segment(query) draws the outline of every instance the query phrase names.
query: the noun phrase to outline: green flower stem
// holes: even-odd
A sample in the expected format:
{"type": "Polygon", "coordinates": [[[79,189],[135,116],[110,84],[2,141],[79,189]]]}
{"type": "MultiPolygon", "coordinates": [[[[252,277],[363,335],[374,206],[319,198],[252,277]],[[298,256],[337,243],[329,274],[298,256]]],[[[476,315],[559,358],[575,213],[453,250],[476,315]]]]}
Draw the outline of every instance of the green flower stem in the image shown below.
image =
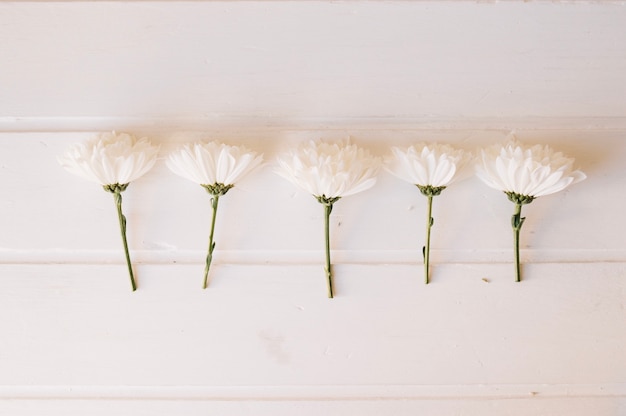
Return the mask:
{"type": "Polygon", "coordinates": [[[515,253],[516,275],[516,282],[520,282],[521,280],[520,250],[519,245],[520,247],[519,241],[520,231],[525,219],[524,217],[521,217],[522,204],[516,203],[515,206],[515,212],[513,216],[511,221],[514,234],[514,249],[515,253]]]}
{"type": "Polygon", "coordinates": [[[326,258],[325,273],[326,277],[328,298],[333,298],[334,296],[333,292],[332,267],[330,257],[330,215],[333,208],[333,204],[342,197],[327,197],[324,195],[314,197],[324,206],[325,230],[325,250],[326,258]]]}
{"type": "Polygon", "coordinates": [[[424,260],[424,276],[425,284],[429,284],[430,244],[431,229],[434,223],[434,219],[432,216],[432,209],[433,197],[441,194],[441,192],[447,187],[443,186],[422,185],[416,184],[421,193],[428,198],[428,213],[426,229],[426,239],[425,244],[422,249],[422,252],[424,260]]]}
{"type": "Polygon", "coordinates": [[[525,217],[521,217],[521,213],[522,205],[531,203],[535,198],[534,196],[524,195],[508,191],[504,191],[508,199],[515,204],[515,211],[511,219],[511,222],[514,233],[514,245],[516,269],[516,281],[521,282],[521,271],[519,247],[519,236],[521,228],[525,220],[525,217]]]}
{"type": "Polygon", "coordinates": [[[209,244],[204,273],[203,288],[206,289],[208,284],[208,275],[212,259],[212,255],[215,247],[214,236],[214,232],[219,199],[219,197],[226,194],[235,185],[231,184],[215,183],[213,184],[202,184],[201,186],[211,195],[212,217],[210,234],[209,239],[209,244]]]}
{"type": "Polygon", "coordinates": [[[426,230],[427,228],[425,245],[423,249],[424,265],[424,274],[425,284],[429,284],[429,268],[430,248],[430,244],[431,228],[434,223],[434,219],[432,216],[432,208],[433,196],[428,194],[428,214],[427,223],[426,230]]]}
{"type": "Polygon", "coordinates": [[[332,203],[324,203],[325,219],[325,243],[326,263],[325,270],[327,282],[327,290],[328,298],[333,298],[333,290],[332,273],[330,255],[330,249],[329,228],[330,216],[333,207],[332,203]]]}
{"type": "Polygon", "coordinates": [[[215,247],[214,236],[214,232],[219,199],[220,194],[216,194],[211,197],[212,215],[211,228],[209,238],[209,242],[208,251],[206,259],[206,263],[204,272],[203,287],[205,289],[207,288],[208,280],[208,275],[212,259],[213,251],[215,247]]]}
{"type": "Polygon", "coordinates": [[[122,197],[121,192],[126,188],[122,189],[118,187],[113,190],[114,199],[116,204],[121,234],[123,242],[126,260],[131,283],[132,291],[135,291],[137,288],[132,268],[131,262],[126,235],[126,218],[122,212],[122,197]]]}

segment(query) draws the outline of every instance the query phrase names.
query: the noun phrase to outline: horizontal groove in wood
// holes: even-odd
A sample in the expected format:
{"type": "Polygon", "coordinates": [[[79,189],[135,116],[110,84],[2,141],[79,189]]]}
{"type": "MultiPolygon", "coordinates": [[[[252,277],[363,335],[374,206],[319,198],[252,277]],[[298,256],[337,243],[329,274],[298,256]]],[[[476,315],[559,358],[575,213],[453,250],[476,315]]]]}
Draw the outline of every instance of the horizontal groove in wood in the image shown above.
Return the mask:
{"type": "Polygon", "coordinates": [[[297,386],[0,386],[0,400],[188,400],[239,401],[243,400],[266,401],[288,401],[311,400],[327,401],[340,400],[344,401],[357,400],[418,400],[471,398],[475,399],[583,397],[626,397],[626,383],[614,383],[612,384],[503,384],[453,385],[373,385],[361,386],[357,385],[297,386]]]}
{"type": "Polygon", "coordinates": [[[82,132],[112,130],[217,130],[227,129],[237,131],[270,131],[345,130],[355,131],[372,130],[498,130],[504,131],[517,130],[563,130],[568,131],[585,130],[626,130],[626,117],[551,117],[525,116],[517,118],[465,117],[452,118],[446,117],[413,117],[409,118],[397,117],[326,119],[316,118],[286,119],[279,117],[267,117],[251,115],[244,117],[118,117],[52,117],[38,116],[20,117],[8,116],[0,117],[0,132],[82,132]]]}
{"type": "MultiPolygon", "coordinates": [[[[65,249],[43,250],[28,250],[0,249],[0,264],[124,264],[123,252],[119,250],[75,250],[65,249]]],[[[254,250],[244,251],[215,249],[215,263],[258,265],[269,264],[274,265],[315,264],[323,260],[323,252],[306,250],[254,250]]],[[[601,263],[626,262],[626,250],[619,249],[599,250],[526,250],[521,250],[522,261],[537,263],[601,263]]],[[[421,252],[415,250],[332,250],[333,264],[394,264],[401,265],[422,264],[421,252]]],[[[439,264],[494,264],[513,262],[513,254],[511,250],[440,250],[432,249],[431,258],[439,264]]],[[[131,254],[134,264],[204,264],[206,253],[202,250],[132,250],[131,254]]]]}

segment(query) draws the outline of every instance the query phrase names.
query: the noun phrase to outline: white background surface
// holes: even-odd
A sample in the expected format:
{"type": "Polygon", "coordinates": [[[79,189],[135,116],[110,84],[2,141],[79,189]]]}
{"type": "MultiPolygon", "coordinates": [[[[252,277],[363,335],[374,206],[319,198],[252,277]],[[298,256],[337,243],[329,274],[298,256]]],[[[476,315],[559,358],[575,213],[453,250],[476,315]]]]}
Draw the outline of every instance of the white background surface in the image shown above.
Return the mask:
{"type": "Polygon", "coordinates": [[[3,414],[53,414],[414,415],[626,415],[626,328],[625,295],[626,253],[623,191],[626,173],[626,9],[623,2],[252,2],[0,2],[0,184],[4,194],[0,200],[0,409],[3,414]],[[139,291],[130,293],[111,194],[62,170],[55,159],[70,144],[111,128],[147,136],[162,145],[162,155],[179,143],[198,138],[218,138],[262,151],[269,162],[284,147],[306,138],[348,138],[383,157],[391,146],[422,140],[445,141],[470,150],[504,139],[514,128],[522,141],[550,144],[574,157],[589,179],[561,193],[539,199],[523,209],[527,220],[522,231],[523,283],[513,282],[510,218],[513,206],[506,197],[471,178],[448,188],[435,202],[433,237],[433,284],[423,286],[420,250],[424,235],[425,200],[415,188],[382,172],[375,188],[336,203],[331,224],[337,298],[326,299],[323,277],[323,211],[316,201],[273,173],[271,163],[222,198],[216,232],[217,249],[209,289],[200,290],[210,216],[209,196],[199,187],[171,174],[161,162],[123,194],[139,291]]]}

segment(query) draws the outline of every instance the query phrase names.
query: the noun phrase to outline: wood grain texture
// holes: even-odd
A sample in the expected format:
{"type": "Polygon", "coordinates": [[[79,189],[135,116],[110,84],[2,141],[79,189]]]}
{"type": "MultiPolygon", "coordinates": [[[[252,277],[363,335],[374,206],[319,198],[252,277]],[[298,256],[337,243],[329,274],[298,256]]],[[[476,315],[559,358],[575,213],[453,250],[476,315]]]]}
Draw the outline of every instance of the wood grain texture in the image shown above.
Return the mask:
{"type": "Polygon", "coordinates": [[[623,2],[323,1],[92,1],[42,2],[2,1],[0,5],[0,290],[0,415],[327,415],[622,416],[626,414],[626,229],[624,187],[626,180],[626,9],[623,2]],[[575,158],[588,179],[559,194],[541,198],[523,209],[527,220],[522,231],[523,282],[513,282],[510,218],[513,204],[472,177],[453,186],[435,200],[431,285],[423,285],[420,250],[424,233],[425,200],[414,188],[382,172],[374,189],[338,202],[333,212],[331,230],[337,298],[326,299],[322,265],[322,210],[316,201],[273,173],[271,163],[232,190],[220,203],[216,234],[217,247],[208,290],[200,289],[210,216],[209,198],[201,188],[169,173],[160,159],[153,171],[131,185],[124,195],[129,241],[140,290],[130,293],[112,198],[98,187],[62,171],[55,159],[72,143],[84,140],[101,130],[119,130],[147,136],[160,145],[162,158],[177,144],[196,139],[218,139],[260,150],[270,162],[281,149],[307,138],[348,139],[383,157],[391,147],[425,140],[446,142],[470,150],[502,140],[514,129],[522,141],[550,144],[575,158]]]}
{"type": "Polygon", "coordinates": [[[583,416],[594,405],[598,414],[617,415],[624,402],[626,362],[623,358],[625,312],[623,307],[626,267],[622,264],[547,264],[526,266],[527,280],[520,284],[513,283],[509,265],[447,265],[437,267],[437,277],[430,286],[422,285],[418,267],[342,265],[336,268],[336,299],[326,300],[321,266],[217,266],[209,290],[200,289],[201,266],[137,266],[140,290],[130,293],[123,266],[51,265],[0,267],[0,306],[3,316],[12,316],[2,321],[3,344],[0,359],[0,408],[27,414],[48,405],[70,413],[103,408],[126,411],[154,409],[160,401],[166,409],[212,410],[232,414],[255,411],[287,412],[296,408],[308,415],[325,408],[332,414],[358,409],[366,415],[384,410],[404,412],[438,409],[439,414],[452,414],[462,407],[469,414],[505,411],[515,415],[532,408],[538,415],[566,411],[583,416]]]}
{"type": "MultiPolygon", "coordinates": [[[[243,131],[214,131],[181,133],[162,131],[137,131],[137,135],[146,135],[162,146],[162,159],[178,143],[199,138],[219,138],[231,143],[241,143],[264,153],[268,164],[229,192],[222,200],[216,228],[217,251],[225,251],[225,260],[237,262],[239,252],[244,263],[311,262],[323,247],[323,210],[314,199],[274,173],[273,160],[276,153],[300,140],[313,137],[349,138],[382,157],[389,153],[389,147],[424,140],[445,141],[469,150],[504,139],[507,133],[502,131],[442,130],[396,130],[356,131],[337,129],[299,131],[256,128],[243,131]]],[[[4,133],[0,134],[0,181],[4,190],[1,207],[0,262],[115,262],[120,244],[113,198],[97,185],[65,172],[55,160],[70,144],[93,137],[94,133],[4,133]]],[[[577,164],[590,178],[561,193],[538,199],[523,210],[527,220],[521,237],[525,258],[540,261],[623,261],[626,248],[621,232],[625,226],[623,217],[622,184],[626,181],[624,131],[556,131],[518,131],[519,138],[529,143],[547,143],[577,158],[577,164]]],[[[160,159],[155,168],[130,186],[124,194],[124,209],[128,219],[129,244],[140,261],[200,261],[207,244],[210,215],[209,197],[201,187],[172,174],[160,159]]],[[[381,171],[377,185],[366,192],[345,198],[337,203],[331,219],[332,248],[338,251],[338,261],[419,262],[424,232],[425,198],[411,185],[381,171]]],[[[510,261],[512,205],[503,194],[486,186],[474,177],[450,186],[434,203],[435,228],[433,238],[434,261],[459,262],[510,261]]]]}
{"type": "Polygon", "coordinates": [[[379,119],[439,117],[454,119],[485,117],[624,117],[626,105],[626,53],[626,10],[621,2],[533,2],[395,1],[349,2],[314,1],[186,2],[0,2],[0,53],[2,57],[0,115],[14,121],[24,117],[146,117],[157,119],[181,117],[217,121],[230,117],[288,121],[362,118],[379,119]]]}

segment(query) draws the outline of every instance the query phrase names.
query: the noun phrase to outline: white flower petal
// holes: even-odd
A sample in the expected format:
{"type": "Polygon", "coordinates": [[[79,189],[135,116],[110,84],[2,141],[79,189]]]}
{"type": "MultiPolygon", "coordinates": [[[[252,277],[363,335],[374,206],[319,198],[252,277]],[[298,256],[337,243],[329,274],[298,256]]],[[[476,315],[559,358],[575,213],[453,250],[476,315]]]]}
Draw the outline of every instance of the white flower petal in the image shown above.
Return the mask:
{"type": "Polygon", "coordinates": [[[306,142],[288,152],[278,156],[277,161],[278,167],[276,173],[315,196],[324,196],[328,198],[342,197],[360,192],[370,188],[375,184],[379,161],[368,152],[352,144],[346,144],[330,143],[318,140],[306,142]]]}
{"type": "Polygon", "coordinates": [[[233,146],[214,141],[209,142],[199,142],[183,145],[169,154],[166,163],[172,172],[193,182],[203,185],[212,185],[217,184],[234,185],[245,176],[262,164],[262,156],[241,146],[233,146]]]}
{"type": "Polygon", "coordinates": [[[514,140],[502,146],[496,145],[481,151],[481,157],[476,166],[476,174],[484,183],[493,188],[508,192],[513,192],[520,195],[535,197],[547,195],[563,190],[569,186],[586,178],[585,173],[573,169],[574,159],[565,157],[562,153],[556,152],[549,147],[540,145],[524,146],[514,140]]]}
{"type": "Polygon", "coordinates": [[[84,143],[75,144],[68,149],[65,154],[58,158],[60,164],[68,171],[84,178],[102,185],[125,184],[132,182],[146,173],[154,166],[159,147],[151,145],[146,138],[137,139],[129,134],[103,133],[96,138],[84,143]]]}
{"type": "Polygon", "coordinates": [[[395,147],[391,148],[392,156],[385,159],[385,169],[394,175],[410,183],[422,186],[432,186],[436,187],[447,186],[460,178],[459,173],[463,172],[472,155],[447,145],[434,143],[430,144],[419,143],[404,149],[395,147]]]}

